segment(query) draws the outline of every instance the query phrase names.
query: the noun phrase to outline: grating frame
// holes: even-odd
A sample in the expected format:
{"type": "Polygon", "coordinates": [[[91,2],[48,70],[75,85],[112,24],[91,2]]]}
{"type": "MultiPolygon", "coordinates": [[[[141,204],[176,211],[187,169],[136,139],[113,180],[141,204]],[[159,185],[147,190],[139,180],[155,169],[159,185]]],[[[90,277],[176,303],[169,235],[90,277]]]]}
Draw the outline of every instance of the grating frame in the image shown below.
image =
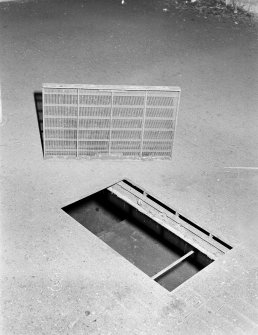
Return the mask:
{"type": "Polygon", "coordinates": [[[42,90],[43,100],[43,144],[44,158],[58,157],[73,158],[87,158],[92,159],[96,158],[143,159],[171,159],[175,135],[181,90],[179,87],[163,86],[82,85],[43,84],[42,90]]]}

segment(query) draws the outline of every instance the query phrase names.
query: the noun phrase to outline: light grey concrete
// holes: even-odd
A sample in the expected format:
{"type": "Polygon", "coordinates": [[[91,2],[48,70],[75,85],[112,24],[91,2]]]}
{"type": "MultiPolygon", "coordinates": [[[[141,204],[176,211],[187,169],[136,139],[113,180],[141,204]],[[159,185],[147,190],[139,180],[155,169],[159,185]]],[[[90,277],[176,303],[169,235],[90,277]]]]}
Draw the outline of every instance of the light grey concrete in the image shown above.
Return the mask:
{"type": "Polygon", "coordinates": [[[257,25],[250,26],[227,21],[221,22],[211,16],[207,20],[182,13],[162,12],[162,3],[156,2],[155,9],[142,1],[129,1],[125,7],[118,1],[58,1],[46,0],[23,4],[0,4],[1,69],[3,121],[1,128],[1,317],[2,334],[106,334],[257,334],[258,283],[257,240],[258,195],[257,118],[257,53],[257,25]],[[142,162],[65,160],[43,160],[33,93],[40,90],[42,82],[105,84],[178,85],[182,87],[182,96],[173,161],[142,162]],[[64,206],[111,184],[125,175],[196,222],[233,245],[234,249],[171,293],[168,292],[116,253],[60,209],[64,206]],[[230,167],[253,167],[248,169],[230,167]]]}
{"type": "Polygon", "coordinates": [[[243,8],[249,12],[258,13],[258,1],[256,0],[225,0],[226,4],[231,5],[235,5],[239,7],[243,8]]]}

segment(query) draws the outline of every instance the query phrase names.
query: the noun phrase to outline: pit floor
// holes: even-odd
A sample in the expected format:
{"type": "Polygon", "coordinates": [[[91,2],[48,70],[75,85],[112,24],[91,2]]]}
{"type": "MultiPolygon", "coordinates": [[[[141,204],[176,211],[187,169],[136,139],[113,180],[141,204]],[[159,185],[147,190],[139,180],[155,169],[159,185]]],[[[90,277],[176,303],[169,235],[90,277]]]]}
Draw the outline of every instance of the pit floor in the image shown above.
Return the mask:
{"type": "MultiPolygon", "coordinates": [[[[153,276],[186,254],[186,251],[180,250],[164,239],[161,235],[156,233],[140,220],[136,220],[127,213],[110,202],[105,192],[97,192],[97,193],[63,208],[65,212],[117,252],[149,276],[153,276]]],[[[180,285],[185,281],[205,267],[192,261],[194,257],[189,257],[178,265],[156,280],[170,292],[180,285]]]]}
{"type": "Polygon", "coordinates": [[[2,94],[3,120],[1,127],[1,300],[1,334],[192,334],[258,334],[258,263],[257,259],[258,215],[258,134],[257,130],[258,52],[258,25],[249,26],[211,17],[207,19],[176,11],[163,12],[163,2],[129,1],[123,7],[119,1],[41,0],[0,3],[0,63],[2,94]],[[173,159],[169,161],[123,161],[43,160],[34,97],[34,92],[40,92],[42,82],[99,84],[174,85],[181,86],[182,92],[173,159]],[[170,293],[113,251],[64,212],[61,208],[126,177],[129,178],[201,226],[219,236],[235,248],[170,293]]]}

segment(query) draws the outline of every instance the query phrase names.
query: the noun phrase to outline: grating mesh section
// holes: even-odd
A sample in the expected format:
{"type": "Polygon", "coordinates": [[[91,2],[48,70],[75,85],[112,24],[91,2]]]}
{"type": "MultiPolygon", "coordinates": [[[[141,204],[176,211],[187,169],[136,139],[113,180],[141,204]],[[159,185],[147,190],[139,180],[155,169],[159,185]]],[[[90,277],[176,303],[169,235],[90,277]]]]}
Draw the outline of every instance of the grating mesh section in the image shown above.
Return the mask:
{"type": "Polygon", "coordinates": [[[102,158],[106,157],[133,158],[171,158],[180,96],[180,89],[176,87],[151,87],[117,86],[75,85],[64,85],[44,84],[43,89],[43,125],[44,147],[44,157],[51,157],[55,156],[66,157],[102,158]]]}
{"type": "MultiPolygon", "coordinates": [[[[107,107],[93,107],[90,106],[86,107],[80,107],[79,112],[80,117],[95,118],[99,117],[102,118],[110,118],[111,114],[111,108],[107,107]]],[[[76,116],[77,114],[77,109],[76,111],[76,116]]]]}

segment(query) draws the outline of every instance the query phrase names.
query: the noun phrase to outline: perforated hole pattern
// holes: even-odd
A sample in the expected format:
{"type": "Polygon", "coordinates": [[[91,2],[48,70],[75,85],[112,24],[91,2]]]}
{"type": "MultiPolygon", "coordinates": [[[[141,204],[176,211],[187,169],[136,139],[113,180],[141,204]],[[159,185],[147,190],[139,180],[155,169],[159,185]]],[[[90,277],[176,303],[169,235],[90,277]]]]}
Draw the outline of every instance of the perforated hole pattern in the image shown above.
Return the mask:
{"type": "Polygon", "coordinates": [[[121,86],[121,90],[111,88],[103,90],[97,86],[89,88],[85,85],[76,88],[70,87],[65,88],[61,85],[53,88],[48,84],[47,88],[43,86],[43,125],[44,147],[44,157],[100,158],[104,157],[135,158],[171,158],[180,94],[180,89],[152,89],[143,87],[131,88],[127,90],[125,86],[121,86]]]}

